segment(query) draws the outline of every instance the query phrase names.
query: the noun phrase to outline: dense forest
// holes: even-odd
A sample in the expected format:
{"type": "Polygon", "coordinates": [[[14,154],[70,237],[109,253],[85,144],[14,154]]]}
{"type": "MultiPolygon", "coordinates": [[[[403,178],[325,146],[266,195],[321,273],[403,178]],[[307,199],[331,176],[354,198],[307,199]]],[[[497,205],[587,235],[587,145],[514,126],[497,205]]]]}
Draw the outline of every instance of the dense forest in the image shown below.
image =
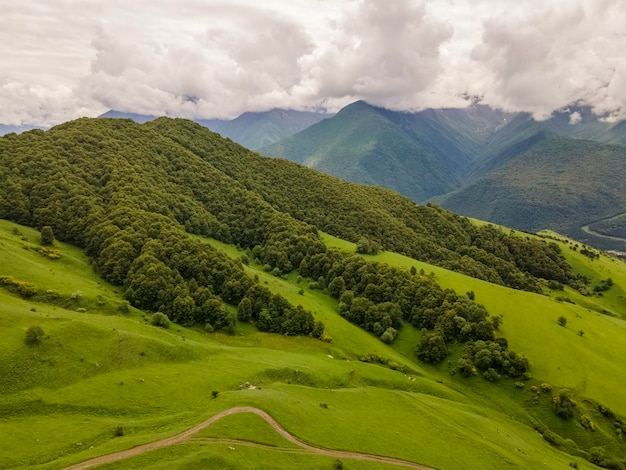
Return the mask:
{"type": "MultiPolygon", "coordinates": [[[[237,306],[240,321],[253,321],[262,331],[323,337],[324,327],[308,312],[271,292],[246,274],[242,262],[231,259],[193,235],[199,235],[238,245],[277,275],[297,270],[340,300],[340,314],[391,343],[403,321],[436,332],[426,336],[421,358],[432,363],[444,358],[447,343],[474,341],[492,347],[498,322],[470,299],[442,289],[428,276],[404,273],[326,248],[318,234],[318,229],[359,243],[359,250],[367,252],[382,247],[502,285],[539,292],[547,281],[566,284],[572,280],[571,271],[555,244],[504,232],[492,226],[480,226],[433,205],[420,206],[392,192],[378,188],[350,184],[283,160],[266,159],[189,121],[163,118],[141,126],[129,120],[83,119],[63,124],[45,132],[38,130],[0,138],[0,217],[39,228],[51,227],[56,238],[84,247],[102,277],[124,288],[125,296],[133,305],[146,310],[165,312],[171,320],[184,325],[200,324],[211,330],[232,331],[235,319],[223,303],[237,306]]],[[[516,376],[524,371],[523,362],[508,361],[505,373],[516,376]]]]}

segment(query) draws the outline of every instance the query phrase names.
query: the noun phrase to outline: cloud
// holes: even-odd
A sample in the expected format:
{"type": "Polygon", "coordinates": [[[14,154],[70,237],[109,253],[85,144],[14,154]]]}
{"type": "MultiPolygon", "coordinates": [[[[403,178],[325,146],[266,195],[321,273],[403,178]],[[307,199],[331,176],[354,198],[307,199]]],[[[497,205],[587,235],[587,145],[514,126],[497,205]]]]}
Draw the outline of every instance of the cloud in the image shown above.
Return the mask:
{"type": "Polygon", "coordinates": [[[424,90],[433,82],[441,71],[439,52],[440,45],[452,36],[453,27],[428,15],[423,2],[400,0],[392,2],[381,2],[374,0],[364,0],[350,5],[339,20],[334,22],[331,37],[320,44],[316,51],[305,59],[307,75],[304,80],[316,99],[351,97],[364,99],[374,104],[396,108],[415,107],[415,95],[424,90]]]}
{"type": "Polygon", "coordinates": [[[74,0],[39,0],[35,2],[7,3],[0,18],[0,123],[51,125],[83,114],[95,116],[110,108],[132,112],[200,118],[231,118],[245,111],[262,111],[275,107],[336,109],[358,99],[397,110],[466,106],[473,98],[508,111],[529,111],[538,119],[571,105],[588,105],[611,121],[626,117],[626,34],[626,0],[575,0],[496,2],[489,0],[316,0],[274,0],[265,3],[254,0],[183,0],[82,2],[79,7],[74,0]]]}
{"type": "Polygon", "coordinates": [[[576,111],[576,112],[571,113],[569,117],[569,124],[571,125],[575,125],[581,122],[582,121],[582,117],[580,113],[576,111]]]}
{"type": "Polygon", "coordinates": [[[510,111],[529,111],[538,119],[548,118],[552,111],[573,103],[592,106],[600,114],[609,113],[626,115],[626,91],[618,85],[623,78],[624,63],[622,58],[625,44],[622,28],[626,21],[626,1],[614,1],[580,2],[550,2],[541,5],[526,1],[511,7],[507,14],[485,19],[482,40],[472,51],[472,58],[487,80],[482,92],[483,102],[510,111]]]}
{"type": "Polygon", "coordinates": [[[96,57],[92,65],[92,73],[81,82],[81,90],[108,108],[150,114],[164,114],[198,117],[214,116],[231,117],[245,110],[267,109],[276,106],[289,106],[291,89],[299,83],[302,72],[299,61],[302,56],[311,52],[313,45],[303,28],[279,16],[270,15],[266,11],[231,6],[219,10],[221,22],[207,27],[205,31],[188,36],[184,42],[170,41],[157,42],[136,35],[130,40],[123,34],[102,30],[93,41],[96,57]]]}

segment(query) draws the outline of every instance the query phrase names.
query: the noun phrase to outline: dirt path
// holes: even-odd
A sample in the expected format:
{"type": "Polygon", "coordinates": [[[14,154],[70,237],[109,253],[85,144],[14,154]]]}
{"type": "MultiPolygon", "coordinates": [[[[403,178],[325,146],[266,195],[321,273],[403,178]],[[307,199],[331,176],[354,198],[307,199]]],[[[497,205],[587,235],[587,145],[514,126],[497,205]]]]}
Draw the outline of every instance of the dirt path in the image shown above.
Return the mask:
{"type": "MultiPolygon", "coordinates": [[[[309,445],[298,439],[287,431],[273,418],[263,410],[251,407],[236,407],[222,411],[201,423],[175,436],[122,451],[94,458],[67,468],[65,470],[78,470],[92,467],[121,460],[160,448],[182,443],[188,441],[192,436],[225,416],[240,413],[252,413],[261,417],[279,434],[290,442],[298,446],[303,450],[295,449],[289,449],[271,448],[286,452],[302,452],[339,458],[368,461],[383,463],[420,470],[434,470],[433,468],[394,458],[354,452],[333,450],[309,445]]],[[[237,442],[241,445],[257,445],[244,441],[231,440],[232,444],[237,442]]],[[[207,437],[201,440],[212,440],[207,437]]]]}

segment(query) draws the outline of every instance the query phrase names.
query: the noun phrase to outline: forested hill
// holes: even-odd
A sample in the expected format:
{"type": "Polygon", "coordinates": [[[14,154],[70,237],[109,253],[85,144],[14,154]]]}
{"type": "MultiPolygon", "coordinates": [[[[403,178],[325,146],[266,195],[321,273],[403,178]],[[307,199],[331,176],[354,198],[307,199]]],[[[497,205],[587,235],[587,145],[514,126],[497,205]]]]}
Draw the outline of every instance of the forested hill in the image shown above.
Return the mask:
{"type": "Polygon", "coordinates": [[[126,297],[139,307],[154,311],[166,305],[180,323],[199,321],[225,326],[218,307],[219,299],[235,305],[245,297],[254,299],[252,316],[267,308],[277,320],[267,328],[295,334],[321,334],[308,314],[274,297],[246,276],[242,267],[186,234],[209,236],[250,250],[253,256],[279,273],[298,269],[303,259],[327,251],[318,235],[317,228],[358,243],[363,252],[380,246],[490,281],[532,291],[541,290],[541,278],[567,283],[572,273],[555,245],[507,234],[489,226],[476,227],[466,219],[434,206],[420,206],[390,191],[347,183],[289,162],[261,157],[191,121],[163,118],[141,125],[128,120],[92,119],[83,118],[45,131],[35,130],[18,135],[10,134],[0,139],[0,217],[35,227],[51,226],[57,238],[85,247],[103,277],[126,288],[126,297]]]}

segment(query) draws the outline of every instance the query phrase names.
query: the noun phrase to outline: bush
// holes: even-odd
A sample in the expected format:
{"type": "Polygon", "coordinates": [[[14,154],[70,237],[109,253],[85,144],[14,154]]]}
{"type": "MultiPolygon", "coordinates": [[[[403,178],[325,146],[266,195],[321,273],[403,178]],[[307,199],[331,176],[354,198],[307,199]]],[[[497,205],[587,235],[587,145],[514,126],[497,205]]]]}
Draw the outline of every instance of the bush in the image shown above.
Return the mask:
{"type": "Polygon", "coordinates": [[[167,315],[161,312],[157,312],[152,316],[151,323],[154,327],[155,326],[163,328],[169,328],[170,321],[167,315]]]}
{"type": "Polygon", "coordinates": [[[567,323],[567,319],[563,316],[560,316],[557,321],[557,322],[560,326],[565,327],[567,323]]]}
{"type": "Polygon", "coordinates": [[[45,335],[43,329],[39,326],[30,326],[26,332],[25,337],[25,343],[28,345],[32,345],[39,344],[41,340],[45,335]]]}
{"type": "Polygon", "coordinates": [[[123,427],[121,426],[117,426],[114,431],[114,436],[116,437],[120,437],[125,435],[125,432],[123,427]]]}

